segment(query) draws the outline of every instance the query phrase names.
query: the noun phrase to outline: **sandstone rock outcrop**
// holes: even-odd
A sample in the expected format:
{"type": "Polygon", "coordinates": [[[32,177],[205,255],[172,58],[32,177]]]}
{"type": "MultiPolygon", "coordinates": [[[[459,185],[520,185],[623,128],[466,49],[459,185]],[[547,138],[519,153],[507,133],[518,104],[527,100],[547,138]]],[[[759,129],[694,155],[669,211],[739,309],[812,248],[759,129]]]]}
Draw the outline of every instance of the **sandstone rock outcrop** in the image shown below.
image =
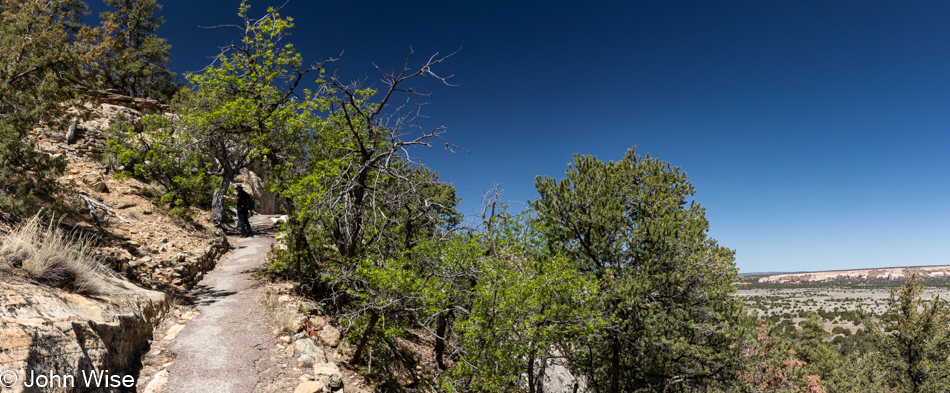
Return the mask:
{"type": "Polygon", "coordinates": [[[33,391],[22,386],[28,381],[29,373],[64,376],[73,376],[72,385],[51,391],[77,392],[86,391],[116,392],[123,391],[121,386],[88,390],[84,375],[107,370],[109,375],[134,375],[137,365],[134,361],[146,346],[152,335],[152,326],[167,311],[168,299],[164,293],[139,288],[118,279],[109,279],[113,294],[94,298],[86,297],[47,287],[25,283],[0,283],[0,370],[12,370],[17,373],[18,382],[9,392],[33,391]]]}
{"type": "Polygon", "coordinates": [[[276,214],[280,213],[278,204],[278,200],[276,195],[265,190],[264,185],[266,179],[261,177],[258,173],[249,169],[245,168],[241,170],[239,175],[235,178],[235,182],[244,185],[247,192],[251,194],[256,199],[256,206],[254,211],[259,214],[276,214]]]}
{"type": "Polygon", "coordinates": [[[99,97],[100,101],[122,107],[131,108],[146,114],[151,114],[156,112],[169,110],[169,106],[161,104],[156,100],[144,98],[135,98],[123,95],[113,90],[107,90],[105,91],[99,91],[99,97]]]}
{"type": "Polygon", "coordinates": [[[920,266],[916,267],[903,267],[828,271],[778,274],[758,278],[759,282],[766,283],[816,282],[822,281],[856,279],[867,280],[900,280],[915,275],[922,278],[929,277],[945,277],[950,276],[950,266],[920,266]]]}
{"type": "Polygon", "coordinates": [[[24,391],[23,383],[29,370],[36,374],[71,376],[72,388],[29,390],[25,391],[110,392],[129,391],[128,387],[86,388],[83,373],[95,372],[135,379],[140,367],[141,350],[148,348],[154,327],[168,309],[168,293],[181,294],[195,286],[229,248],[226,238],[213,236],[204,229],[208,225],[200,219],[190,225],[179,223],[159,212],[162,206],[154,206],[150,186],[135,179],[121,181],[110,177],[100,164],[106,144],[106,131],[120,114],[133,126],[140,127],[142,115],[168,110],[155,102],[110,94],[105,103],[92,107],[88,116],[78,116],[68,144],[65,130],[34,129],[38,154],[67,157],[67,172],[58,181],[73,188],[76,193],[91,198],[114,210],[114,216],[100,225],[86,216],[86,221],[78,214],[67,220],[67,225],[98,237],[97,248],[88,250],[102,257],[102,263],[131,281],[110,277],[108,295],[87,297],[24,280],[10,282],[0,273],[0,370],[15,370],[20,384],[12,389],[0,388],[3,393],[24,391]],[[139,286],[165,291],[145,290],[139,286]],[[127,218],[120,221],[118,213],[127,218]]]}

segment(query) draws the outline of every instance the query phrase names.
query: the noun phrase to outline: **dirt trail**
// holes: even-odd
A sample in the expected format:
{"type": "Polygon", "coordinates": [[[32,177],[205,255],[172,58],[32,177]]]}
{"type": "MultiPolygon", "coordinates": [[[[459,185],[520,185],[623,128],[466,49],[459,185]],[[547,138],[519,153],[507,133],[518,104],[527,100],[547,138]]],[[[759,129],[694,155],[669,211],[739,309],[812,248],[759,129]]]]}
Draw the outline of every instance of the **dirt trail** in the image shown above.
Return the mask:
{"type": "Polygon", "coordinates": [[[259,375],[255,366],[257,362],[268,350],[268,332],[272,328],[267,310],[260,301],[263,288],[260,281],[250,276],[260,267],[273,241],[272,234],[262,231],[272,226],[267,216],[257,215],[250,220],[256,236],[249,238],[228,237],[234,248],[219,261],[217,267],[204,278],[194,291],[194,298],[200,315],[191,320],[178,335],[170,349],[177,356],[168,369],[168,382],[160,391],[166,393],[220,392],[239,392],[243,393],[261,390],[259,375]]]}

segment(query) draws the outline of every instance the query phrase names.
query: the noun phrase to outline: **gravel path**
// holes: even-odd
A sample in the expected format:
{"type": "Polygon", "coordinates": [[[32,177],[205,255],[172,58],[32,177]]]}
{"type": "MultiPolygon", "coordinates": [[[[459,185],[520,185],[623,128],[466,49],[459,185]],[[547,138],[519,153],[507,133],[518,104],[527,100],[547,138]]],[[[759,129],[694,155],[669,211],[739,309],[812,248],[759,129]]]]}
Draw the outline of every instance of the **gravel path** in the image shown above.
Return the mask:
{"type": "Polygon", "coordinates": [[[178,356],[168,368],[168,382],[161,391],[165,393],[220,392],[244,393],[260,390],[259,374],[256,370],[256,362],[269,352],[268,333],[272,328],[268,312],[260,301],[263,288],[260,281],[250,275],[260,268],[273,240],[270,234],[261,233],[261,229],[271,227],[267,217],[258,215],[251,218],[251,223],[257,235],[250,238],[229,237],[229,241],[235,248],[222,258],[215,269],[207,275],[195,289],[194,296],[200,315],[191,320],[178,335],[170,349],[178,356]]]}

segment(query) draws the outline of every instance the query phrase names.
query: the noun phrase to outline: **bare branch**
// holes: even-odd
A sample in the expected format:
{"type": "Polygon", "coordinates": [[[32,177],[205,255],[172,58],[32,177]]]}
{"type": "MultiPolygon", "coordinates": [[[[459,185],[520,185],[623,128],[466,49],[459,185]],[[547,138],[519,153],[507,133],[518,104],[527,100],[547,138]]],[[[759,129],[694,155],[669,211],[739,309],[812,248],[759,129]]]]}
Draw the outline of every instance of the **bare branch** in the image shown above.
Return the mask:
{"type": "MultiPolygon", "coordinates": [[[[78,195],[88,206],[92,207],[96,207],[110,213],[126,224],[133,225],[133,223],[125,219],[118,213],[107,206],[83,195],[78,195]]],[[[98,226],[99,220],[97,215],[93,213],[96,219],[98,226]]]]}

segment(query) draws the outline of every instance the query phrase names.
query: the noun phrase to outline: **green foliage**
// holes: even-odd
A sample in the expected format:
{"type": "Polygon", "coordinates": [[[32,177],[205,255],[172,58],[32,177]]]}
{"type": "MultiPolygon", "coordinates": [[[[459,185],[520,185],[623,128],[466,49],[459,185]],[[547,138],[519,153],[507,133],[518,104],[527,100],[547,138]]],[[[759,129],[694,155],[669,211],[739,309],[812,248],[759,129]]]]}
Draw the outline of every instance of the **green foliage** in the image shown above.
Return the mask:
{"type": "MultiPolygon", "coordinates": [[[[292,44],[281,44],[293,26],[292,19],[282,17],[271,8],[260,20],[248,17],[249,5],[243,1],[238,11],[245,29],[240,43],[227,46],[214,63],[199,74],[186,75],[193,88],[180,90],[171,104],[177,116],[171,117],[151,115],[143,119],[143,132],[137,132],[124,121],[116,122],[110,131],[108,159],[125,176],[134,176],[158,182],[165,188],[159,199],[168,206],[172,214],[188,218],[191,214],[190,206],[212,207],[212,221],[221,224],[227,221],[223,198],[235,176],[256,162],[265,170],[292,162],[306,146],[297,142],[313,132],[312,122],[317,118],[312,109],[311,93],[305,91],[301,99],[297,87],[304,76],[321,67],[304,67],[292,44]]],[[[104,26],[111,27],[109,82],[135,96],[150,94],[166,100],[170,92],[167,81],[174,76],[164,69],[169,47],[154,32],[164,22],[153,14],[161,8],[153,1],[108,0],[117,10],[103,14],[104,26]]]]}
{"type": "Polygon", "coordinates": [[[98,53],[98,32],[78,23],[87,6],[80,1],[70,0],[49,1],[15,0],[2,0],[0,4],[0,57],[0,208],[16,213],[28,213],[35,209],[37,199],[55,196],[60,190],[59,183],[54,180],[65,168],[64,158],[35,153],[35,140],[31,134],[33,128],[40,127],[63,133],[69,121],[67,110],[79,110],[85,98],[76,87],[89,86],[87,81],[94,80],[94,69],[87,66],[98,53]]]}
{"type": "Polygon", "coordinates": [[[841,337],[834,337],[831,342],[838,346],[839,353],[843,356],[867,354],[876,350],[876,345],[866,329],[858,329],[855,333],[841,337]]]}
{"type": "Polygon", "coordinates": [[[451,288],[452,298],[449,304],[462,307],[467,312],[457,317],[453,330],[459,334],[457,346],[462,354],[444,377],[444,387],[462,391],[502,392],[517,384],[523,374],[529,392],[542,392],[545,372],[553,362],[569,368],[564,360],[576,349],[571,343],[602,328],[603,322],[590,305],[597,296],[599,290],[596,282],[580,272],[565,257],[550,254],[544,249],[540,234],[541,224],[527,215],[512,217],[502,212],[490,221],[490,230],[473,235],[472,239],[453,247],[476,247],[476,253],[451,251],[452,255],[468,255],[473,274],[470,281],[455,282],[451,288]]]}
{"type": "Polygon", "coordinates": [[[587,375],[589,384],[597,391],[684,390],[734,379],[739,369],[736,340],[746,319],[741,302],[734,297],[736,274],[732,251],[719,246],[705,235],[708,227],[703,208],[695,203],[689,204],[686,198],[695,192],[683,172],[649,156],[639,157],[631,148],[621,161],[605,163],[590,156],[576,156],[564,179],[537,178],[536,184],[540,197],[532,203],[545,227],[549,248],[577,263],[578,269],[592,274],[602,288],[597,303],[610,324],[581,344],[585,355],[576,365],[587,375]]]}
{"type": "Polygon", "coordinates": [[[881,355],[872,350],[862,354],[854,354],[843,357],[838,368],[834,370],[833,375],[829,383],[829,391],[835,393],[856,393],[879,392],[889,392],[894,390],[889,389],[887,383],[887,372],[882,366],[881,355]]]}
{"type": "Polygon", "coordinates": [[[852,333],[850,329],[847,329],[840,326],[835,326],[832,330],[832,334],[836,334],[834,335],[840,334],[846,336],[851,336],[852,333]]]}
{"type": "Polygon", "coordinates": [[[156,196],[157,202],[168,206],[171,215],[187,219],[194,219],[191,207],[206,208],[210,206],[214,183],[218,177],[211,174],[212,162],[199,151],[189,148],[187,139],[179,138],[179,126],[169,117],[161,115],[147,115],[142,120],[143,131],[139,132],[120,115],[110,126],[107,131],[108,139],[105,153],[120,177],[135,177],[147,181],[154,181],[161,185],[166,191],[156,196]]]}
{"type": "Polygon", "coordinates": [[[258,162],[271,167],[287,165],[301,155],[305,146],[301,140],[314,133],[313,122],[319,118],[314,114],[312,94],[308,91],[299,92],[298,85],[309,72],[322,71],[322,66],[304,67],[300,56],[291,44],[282,42],[288,35],[294,20],[282,17],[272,8],[260,19],[251,19],[248,14],[250,7],[246,2],[241,2],[238,15],[243,21],[243,35],[240,43],[228,45],[216,61],[201,73],[187,75],[187,80],[195,86],[190,90],[183,90],[174,106],[181,117],[180,133],[175,137],[188,142],[188,147],[213,161],[220,180],[213,202],[212,220],[218,224],[225,221],[222,197],[241,170],[258,162]]]}
{"type": "Polygon", "coordinates": [[[825,341],[830,335],[825,329],[821,318],[818,314],[810,313],[807,318],[800,323],[801,331],[799,335],[799,343],[796,347],[798,357],[807,363],[806,370],[810,373],[818,375],[824,380],[829,380],[833,378],[834,370],[838,368],[840,360],[835,346],[825,341]]]}
{"type": "Polygon", "coordinates": [[[164,19],[155,15],[163,8],[154,0],[104,0],[106,4],[114,9],[100,14],[102,21],[102,30],[106,35],[104,43],[108,55],[101,60],[106,71],[104,77],[106,87],[117,89],[122,93],[134,97],[149,97],[164,102],[169,102],[179,87],[174,81],[175,75],[166,68],[171,47],[164,39],[157,36],[157,29],[164,23],[164,19]]]}
{"type": "Polygon", "coordinates": [[[950,304],[937,296],[928,301],[922,298],[922,285],[916,277],[912,277],[902,287],[892,290],[887,311],[878,319],[870,319],[867,324],[869,333],[876,343],[882,370],[887,372],[889,386],[899,392],[933,392],[950,390],[950,318],[950,304]]]}

